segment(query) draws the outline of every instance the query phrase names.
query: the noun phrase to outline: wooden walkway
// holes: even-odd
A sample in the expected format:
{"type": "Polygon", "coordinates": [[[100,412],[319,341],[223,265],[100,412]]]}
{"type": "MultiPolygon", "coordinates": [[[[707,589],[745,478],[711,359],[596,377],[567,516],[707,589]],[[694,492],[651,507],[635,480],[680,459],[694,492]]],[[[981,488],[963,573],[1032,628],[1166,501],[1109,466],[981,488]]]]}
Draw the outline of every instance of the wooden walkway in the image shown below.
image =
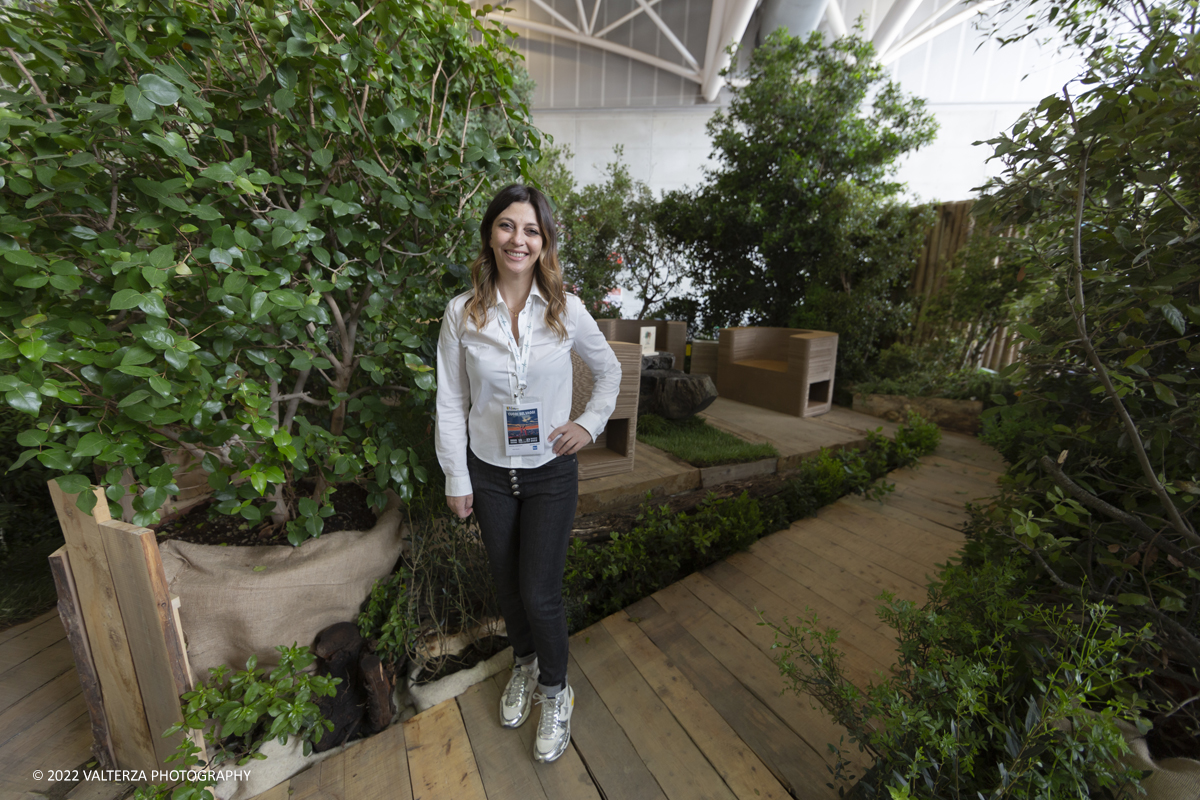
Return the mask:
{"type": "MultiPolygon", "coordinates": [[[[772,631],[758,624],[760,610],[773,623],[814,610],[824,622],[839,629],[849,675],[862,686],[894,662],[892,633],[875,617],[876,596],[885,589],[915,601],[923,600],[925,579],[958,550],[964,502],[992,495],[1002,463],[974,439],[947,433],[940,450],[916,468],[891,474],[897,489],[885,503],[846,498],[801,521],[577,634],[572,640],[569,679],[576,692],[572,748],[554,765],[537,765],[528,757],[535,719],[516,732],[499,728],[495,712],[507,671],[438,706],[330,758],[259,796],[259,800],[411,798],[418,800],[505,800],[594,798],[598,800],[831,797],[828,745],[845,734],[807,699],[788,692],[771,657],[772,631]]],[[[102,800],[123,796],[128,786],[98,782],[52,788],[31,778],[33,770],[72,769],[90,760],[88,721],[57,616],[49,615],[0,635],[0,798],[47,797],[102,800]]]]}

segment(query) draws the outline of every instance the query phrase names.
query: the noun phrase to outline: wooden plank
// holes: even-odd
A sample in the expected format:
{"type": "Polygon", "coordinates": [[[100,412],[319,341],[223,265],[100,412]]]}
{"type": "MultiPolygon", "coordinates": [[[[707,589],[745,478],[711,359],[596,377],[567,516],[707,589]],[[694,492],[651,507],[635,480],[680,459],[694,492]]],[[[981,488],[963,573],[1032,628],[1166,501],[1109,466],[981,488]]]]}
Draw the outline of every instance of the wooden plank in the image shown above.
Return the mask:
{"type": "Polygon", "coordinates": [[[90,732],[86,711],[77,704],[66,703],[52,710],[31,726],[11,737],[0,751],[0,775],[7,776],[9,780],[25,783],[28,789],[45,788],[44,782],[39,786],[32,778],[32,770],[37,769],[46,770],[73,767],[87,760],[89,756],[90,732]],[[52,752],[58,751],[63,743],[68,744],[65,753],[71,757],[53,762],[49,760],[52,752]]]}
{"type": "Polygon", "coordinates": [[[889,518],[934,535],[956,545],[961,545],[966,538],[956,525],[948,526],[902,508],[891,502],[891,497],[884,501],[869,500],[859,496],[846,495],[837,501],[838,504],[844,504],[885,515],[889,518]]]}
{"type": "Polygon", "coordinates": [[[698,641],[672,618],[654,598],[649,597],[626,609],[639,627],[696,689],[764,763],[786,790],[797,797],[817,786],[828,776],[824,756],[789,728],[753,694],[698,641]]]}
{"type": "Polygon", "coordinates": [[[0,675],[50,646],[64,639],[66,634],[57,613],[52,612],[48,617],[44,615],[36,625],[26,628],[24,632],[8,639],[0,649],[0,675]]]}
{"type": "Polygon", "coordinates": [[[96,488],[97,501],[93,518],[84,514],[75,506],[75,496],[65,494],[54,480],[48,484],[66,541],[72,570],[104,701],[105,712],[113,739],[114,755],[119,768],[154,770],[159,763],[153,735],[148,724],[137,680],[133,658],[121,616],[106,553],[97,527],[99,522],[109,521],[107,498],[96,488]]]}
{"type": "Polygon", "coordinates": [[[57,617],[56,611],[51,610],[33,619],[17,625],[8,628],[0,632],[0,645],[3,645],[15,638],[23,635],[34,628],[52,621],[57,617]]]}
{"type": "Polygon", "coordinates": [[[66,795],[66,800],[116,800],[124,797],[134,784],[103,781],[82,781],[66,795]]]}
{"type": "Polygon", "coordinates": [[[692,684],[646,636],[626,614],[611,615],[601,623],[660,700],[664,703],[735,796],[741,800],[756,798],[786,798],[788,793],[762,762],[692,684]]]}
{"type": "Polygon", "coordinates": [[[291,800],[292,796],[292,790],[291,781],[285,781],[256,796],[253,800],[291,800]]]}
{"type": "MultiPolygon", "coordinates": [[[[569,660],[568,679],[575,692],[575,707],[572,720],[572,742],[604,797],[625,800],[665,800],[665,795],[654,777],[640,758],[627,736],[593,687],[585,673],[571,656],[569,660]]],[[[572,650],[580,643],[586,644],[591,635],[590,628],[575,634],[571,640],[572,650]]]]}
{"type": "Polygon", "coordinates": [[[486,795],[457,704],[451,699],[413,717],[403,724],[411,781],[413,800],[486,800],[486,795]]]}
{"type": "Polygon", "coordinates": [[[936,567],[958,553],[961,546],[888,515],[864,506],[838,502],[818,511],[818,518],[851,533],[860,540],[869,543],[879,549],[881,561],[885,556],[881,554],[891,553],[913,564],[924,565],[927,573],[934,574],[936,567]]]}
{"type": "Polygon", "coordinates": [[[32,726],[49,713],[66,704],[71,704],[77,707],[77,711],[87,709],[80,697],[80,684],[74,673],[68,670],[18,700],[0,713],[0,747],[4,746],[10,739],[32,726]]]}
{"type": "Polygon", "coordinates": [[[788,553],[804,561],[812,568],[824,571],[828,565],[829,574],[855,577],[874,589],[867,589],[873,597],[881,591],[889,591],[901,598],[917,602],[925,596],[925,585],[897,571],[883,567],[876,560],[897,562],[900,558],[883,549],[869,545],[856,547],[853,535],[820,519],[810,518],[793,525],[768,541],[759,543],[762,551],[788,553]]]}
{"type": "Polygon", "coordinates": [[[411,800],[412,794],[406,751],[403,725],[393,725],[380,733],[361,742],[344,753],[344,787],[347,800],[411,800]]]}
{"type": "MultiPolygon", "coordinates": [[[[72,668],[72,650],[69,642],[63,639],[0,675],[0,711],[3,711],[65,672],[70,672],[72,668]]],[[[4,732],[0,732],[1,739],[4,732]]]]}
{"type": "MultiPolygon", "coordinates": [[[[498,800],[509,797],[547,800],[547,796],[535,771],[530,751],[525,750],[519,737],[515,731],[501,727],[497,718],[501,689],[493,680],[484,680],[457,698],[458,705],[484,788],[489,800],[498,800]]],[[[536,727],[538,715],[534,708],[524,727],[536,727]]]]}
{"type": "MultiPolygon", "coordinates": [[[[601,800],[601,795],[579,753],[576,738],[579,716],[579,685],[588,683],[572,664],[573,671],[568,671],[568,680],[576,692],[576,706],[572,721],[572,745],[558,760],[550,764],[532,763],[542,788],[549,800],[601,800]]],[[[532,719],[516,731],[522,752],[530,760],[536,733],[537,719],[532,719]]],[[[502,672],[491,679],[499,692],[505,688],[510,672],[502,672]]]]}
{"type": "Polygon", "coordinates": [[[114,769],[116,765],[113,743],[91,645],[85,627],[83,615],[66,545],[50,555],[49,561],[57,592],[59,615],[74,658],[74,666],[83,700],[88,712],[93,740],[92,751],[99,765],[105,769],[114,769]]]}
{"type": "MultiPolygon", "coordinates": [[[[812,571],[804,571],[792,561],[783,564],[774,553],[765,559],[757,553],[736,553],[724,562],[713,565],[703,573],[749,608],[758,608],[775,623],[781,623],[785,617],[794,618],[805,615],[805,609],[810,608],[819,614],[824,623],[840,629],[843,641],[875,663],[867,669],[889,668],[894,656],[890,630],[876,615],[876,591],[869,589],[861,595],[844,589],[838,581],[812,571]]],[[[848,650],[847,657],[853,657],[854,653],[848,650]]]]}
{"type": "MultiPolygon", "coordinates": [[[[122,521],[109,520],[98,524],[137,676],[137,681],[158,759],[162,769],[171,766],[165,759],[174,753],[184,734],[180,733],[164,738],[163,732],[183,720],[179,696],[193,687],[181,657],[182,643],[178,641],[170,598],[154,532],[122,521]]],[[[200,759],[205,759],[203,738],[196,734],[192,738],[201,749],[200,759]]]]}
{"type": "Polygon", "coordinates": [[[594,625],[585,631],[588,635],[573,643],[572,651],[575,659],[662,789],[670,800],[734,800],[734,796],[704,756],[602,625],[594,625]]]}
{"type": "Polygon", "coordinates": [[[888,505],[924,518],[961,533],[962,526],[969,519],[965,509],[955,509],[936,501],[921,496],[915,493],[907,493],[899,489],[885,501],[888,505]]]}
{"type": "MultiPolygon", "coordinates": [[[[776,664],[763,652],[748,644],[741,631],[730,624],[681,582],[662,590],[652,596],[682,628],[690,634],[752,694],[817,754],[824,760],[828,743],[835,743],[845,737],[845,731],[833,723],[823,710],[815,708],[811,698],[784,692],[786,684],[776,664]]],[[[813,763],[805,762],[809,773],[817,772],[813,763]]]]}

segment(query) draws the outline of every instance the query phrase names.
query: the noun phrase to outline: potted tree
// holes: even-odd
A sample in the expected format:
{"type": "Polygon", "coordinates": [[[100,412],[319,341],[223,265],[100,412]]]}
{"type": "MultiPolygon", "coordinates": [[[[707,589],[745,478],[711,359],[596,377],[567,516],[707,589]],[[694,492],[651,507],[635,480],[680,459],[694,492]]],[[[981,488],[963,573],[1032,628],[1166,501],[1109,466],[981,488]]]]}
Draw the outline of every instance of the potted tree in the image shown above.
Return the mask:
{"type": "Polygon", "coordinates": [[[463,3],[429,5],[415,0],[263,2],[153,0],[135,4],[65,4],[0,10],[5,90],[0,116],[0,381],[6,403],[28,415],[18,467],[32,458],[62,474],[58,484],[90,515],[101,486],[111,514],[143,527],[159,521],[164,504],[178,492],[178,452],[202,466],[219,512],[284,532],[294,546],[322,534],[337,486],[356,481],[380,510],[390,490],[403,501],[426,477],[405,422],[422,416],[433,390],[431,321],[461,284],[474,246],[473,213],[496,182],[512,179],[537,155],[541,140],[519,98],[508,34],[463,3]]]}

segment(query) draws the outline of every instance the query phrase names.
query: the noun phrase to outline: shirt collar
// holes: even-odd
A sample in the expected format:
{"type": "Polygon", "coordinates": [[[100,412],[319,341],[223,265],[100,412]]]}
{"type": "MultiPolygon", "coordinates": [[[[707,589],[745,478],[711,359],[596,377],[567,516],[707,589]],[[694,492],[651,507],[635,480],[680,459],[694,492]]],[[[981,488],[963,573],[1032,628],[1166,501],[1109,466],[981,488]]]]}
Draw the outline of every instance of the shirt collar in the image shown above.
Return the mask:
{"type": "MultiPolygon", "coordinates": [[[[544,304],[546,301],[539,288],[537,280],[535,279],[531,287],[529,299],[536,298],[544,304]]],[[[503,298],[497,286],[496,293],[496,301],[497,305],[503,305],[507,308],[503,298]]]]}

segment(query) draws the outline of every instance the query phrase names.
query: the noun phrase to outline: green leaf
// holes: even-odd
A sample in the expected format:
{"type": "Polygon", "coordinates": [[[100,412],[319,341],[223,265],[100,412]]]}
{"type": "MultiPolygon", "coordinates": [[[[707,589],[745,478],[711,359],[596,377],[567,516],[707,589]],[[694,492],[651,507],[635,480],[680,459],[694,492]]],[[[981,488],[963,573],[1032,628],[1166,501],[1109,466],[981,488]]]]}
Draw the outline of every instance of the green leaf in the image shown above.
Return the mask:
{"type": "Polygon", "coordinates": [[[1159,400],[1173,407],[1177,407],[1178,405],[1174,392],[1165,384],[1155,381],[1153,385],[1155,393],[1159,400]]]}
{"type": "Polygon", "coordinates": [[[19,352],[31,361],[40,361],[49,348],[48,343],[40,339],[32,339],[21,343],[19,346],[19,352]]]}
{"type": "Polygon", "coordinates": [[[67,494],[82,494],[89,491],[91,487],[91,482],[86,476],[79,474],[70,474],[56,478],[60,489],[67,494]]]}
{"type": "Polygon", "coordinates": [[[107,438],[96,432],[88,433],[81,437],[72,455],[78,458],[99,456],[107,442],[107,438]]]}
{"type": "Polygon", "coordinates": [[[150,392],[143,390],[136,390],[119,401],[118,408],[127,408],[138,404],[150,397],[150,392]]]}
{"type": "Polygon", "coordinates": [[[1150,599],[1145,595],[1130,593],[1117,595],[1117,601],[1123,605],[1140,606],[1147,604],[1150,599]]]}
{"type": "Polygon", "coordinates": [[[1172,304],[1168,303],[1159,308],[1164,318],[1178,334],[1184,335],[1186,330],[1186,322],[1181,311],[1172,304]]]}
{"type": "Polygon", "coordinates": [[[124,289],[115,293],[112,298],[109,306],[111,310],[123,310],[137,307],[145,298],[142,294],[131,289],[124,289]]]}
{"type": "Polygon", "coordinates": [[[236,176],[234,172],[230,167],[228,163],[220,162],[211,165],[200,172],[201,176],[223,183],[232,182],[236,176]]]}
{"type": "Polygon", "coordinates": [[[142,121],[147,120],[154,116],[156,106],[150,99],[145,97],[139,87],[127,84],[124,88],[125,94],[125,101],[132,111],[132,116],[135,121],[142,121]]]}
{"type": "Polygon", "coordinates": [[[270,292],[268,296],[273,303],[281,307],[291,309],[297,309],[304,306],[304,302],[302,296],[296,292],[288,289],[279,289],[270,292]]]}
{"type": "Polygon", "coordinates": [[[35,415],[40,411],[41,403],[41,395],[31,387],[24,385],[16,389],[7,392],[5,396],[6,402],[13,408],[26,413],[35,415]]]}
{"type": "Polygon", "coordinates": [[[154,74],[146,74],[139,77],[138,85],[144,97],[157,106],[167,106],[175,104],[179,99],[180,95],[179,90],[172,84],[166,80],[154,74]]]}
{"type": "Polygon", "coordinates": [[[1042,333],[1037,329],[1026,323],[1018,323],[1016,327],[1021,336],[1030,341],[1041,341],[1042,333]]]}

